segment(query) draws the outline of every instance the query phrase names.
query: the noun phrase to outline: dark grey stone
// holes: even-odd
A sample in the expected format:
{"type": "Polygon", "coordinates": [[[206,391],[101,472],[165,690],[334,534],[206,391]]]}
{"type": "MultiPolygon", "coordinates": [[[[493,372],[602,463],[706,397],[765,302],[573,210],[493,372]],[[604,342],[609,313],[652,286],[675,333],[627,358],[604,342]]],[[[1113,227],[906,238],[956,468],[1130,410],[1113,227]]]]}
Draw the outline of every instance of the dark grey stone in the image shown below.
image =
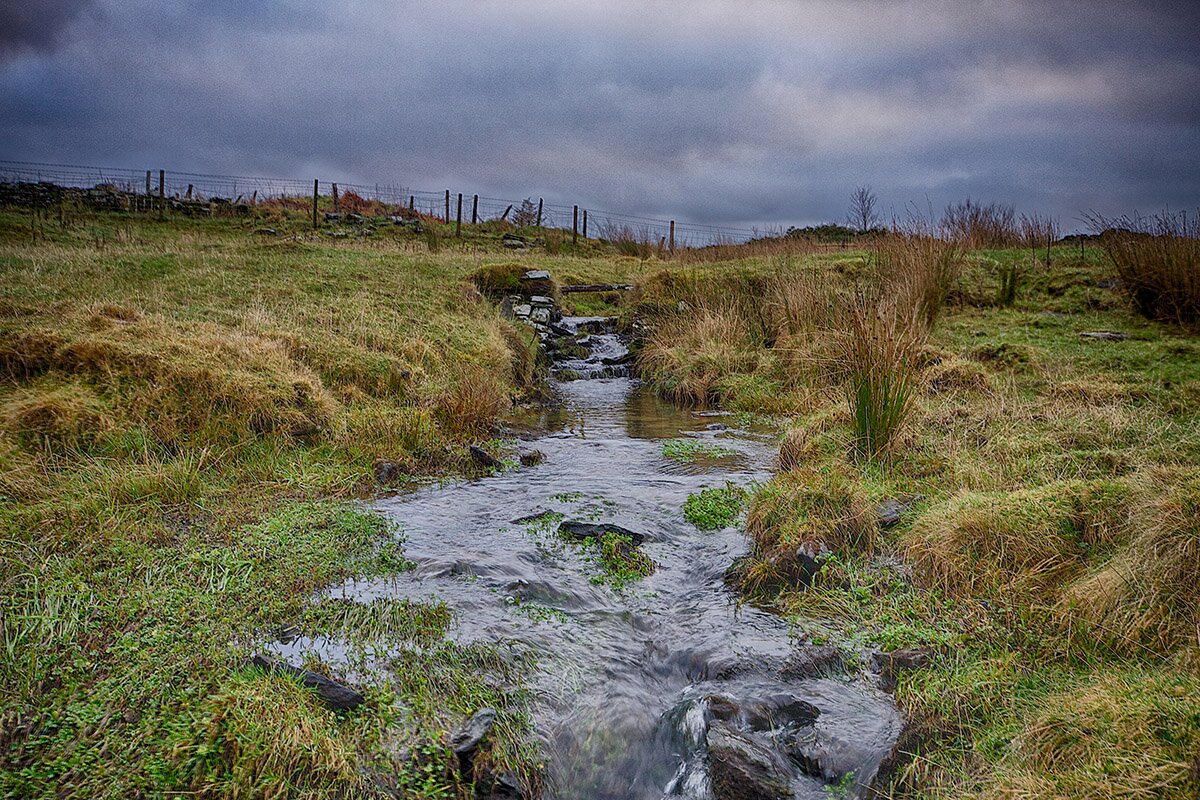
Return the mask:
{"type": "Polygon", "coordinates": [[[736,730],[727,722],[716,720],[710,725],[706,739],[713,795],[716,800],[785,800],[791,797],[791,773],[786,762],[772,749],[764,743],[736,730]]]}
{"type": "Polygon", "coordinates": [[[568,520],[561,523],[558,530],[560,534],[576,540],[593,539],[599,539],[609,532],[615,533],[629,537],[635,546],[641,545],[646,539],[644,535],[621,526],[608,523],[594,523],[568,520]]]}
{"type": "Polygon", "coordinates": [[[470,445],[468,449],[473,460],[480,466],[491,469],[497,469],[503,466],[502,462],[486,452],[483,448],[476,445],[470,445]]]}
{"type": "Polygon", "coordinates": [[[301,669],[290,664],[260,654],[255,656],[249,661],[252,665],[272,673],[283,674],[298,678],[303,685],[314,690],[320,699],[329,707],[336,710],[349,710],[355,708],[365,702],[362,694],[317,673],[301,669]]]}
{"type": "Polygon", "coordinates": [[[473,766],[474,760],[483,742],[490,732],[496,720],[497,712],[490,708],[484,708],[479,710],[463,723],[450,737],[450,747],[459,759],[459,766],[461,774],[465,777],[470,776],[473,766]]]}

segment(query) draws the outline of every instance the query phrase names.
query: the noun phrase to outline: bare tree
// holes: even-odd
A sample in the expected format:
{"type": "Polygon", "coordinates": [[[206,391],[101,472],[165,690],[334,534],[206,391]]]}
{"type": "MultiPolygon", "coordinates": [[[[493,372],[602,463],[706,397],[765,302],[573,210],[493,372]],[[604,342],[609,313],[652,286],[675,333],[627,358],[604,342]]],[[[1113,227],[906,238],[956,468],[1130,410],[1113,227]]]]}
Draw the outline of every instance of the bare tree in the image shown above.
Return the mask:
{"type": "Polygon", "coordinates": [[[848,219],[851,226],[865,233],[874,227],[879,221],[879,217],[876,211],[877,198],[869,186],[858,186],[851,196],[851,201],[848,211],[848,219]]]}

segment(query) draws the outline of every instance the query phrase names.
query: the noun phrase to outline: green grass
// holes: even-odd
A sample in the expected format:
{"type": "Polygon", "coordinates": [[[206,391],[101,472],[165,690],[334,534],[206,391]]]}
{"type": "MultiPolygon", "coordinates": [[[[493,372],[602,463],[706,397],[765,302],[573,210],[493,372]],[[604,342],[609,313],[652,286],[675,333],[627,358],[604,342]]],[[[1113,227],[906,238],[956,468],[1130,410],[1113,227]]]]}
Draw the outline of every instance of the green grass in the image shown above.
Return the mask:
{"type": "MultiPolygon", "coordinates": [[[[1133,315],[1096,248],[1054,247],[1049,266],[1022,250],[967,251],[927,341],[913,359],[912,408],[885,461],[853,459],[854,426],[830,366],[835,351],[820,322],[854,286],[873,279],[868,254],[732,247],[670,261],[624,256],[599,241],[570,246],[560,232],[542,231],[546,247],[517,255],[499,249],[499,224],[464,230],[430,222],[428,238],[381,226],[373,237],[314,235],[301,216],[270,209],[251,219],[176,220],[72,212],[32,237],[27,214],[0,211],[0,795],[25,797],[264,796],[269,785],[297,797],[372,795],[371,775],[403,797],[463,797],[445,733],[485,704],[502,712],[487,760],[537,781],[538,764],[521,676],[532,667],[528,655],[446,641],[449,608],[395,599],[358,604],[321,597],[321,589],[353,576],[387,575],[408,567],[397,532],[349,501],[375,493],[377,461],[395,465],[392,485],[473,472],[464,444],[485,443],[514,400],[538,391],[539,368],[530,332],[503,323],[469,276],[490,265],[549,270],[560,283],[636,282],[639,290],[619,298],[577,297],[577,311],[637,316],[647,332],[638,365],[651,388],[677,401],[787,418],[791,468],[756,491],[746,521],[762,557],[820,541],[833,553],[807,592],[776,590],[765,559],[749,572],[803,633],[847,649],[929,647],[932,668],[898,675],[896,696],[922,735],[921,757],[902,767],[892,790],[909,797],[1195,796],[1200,656],[1187,626],[1194,623],[1195,543],[1196,464],[1200,464],[1200,345],[1192,334],[1133,315]],[[348,663],[306,665],[338,677],[352,672],[368,701],[354,713],[333,714],[293,680],[244,668],[244,659],[286,625],[340,642],[348,663]],[[869,525],[874,501],[923,495],[898,527],[882,534],[869,525]],[[1114,343],[1079,337],[1087,330],[1122,330],[1132,338],[1114,343]],[[281,236],[253,236],[266,223],[281,236]]],[[[585,547],[596,580],[622,589],[654,569],[646,554],[611,535],[585,547]]],[[[735,519],[733,496],[702,493],[688,500],[693,523],[713,526],[735,519]]],[[[663,457],[684,462],[737,455],[723,446],[685,437],[663,443],[663,457]]],[[[534,623],[561,620],[550,608],[518,603],[534,623]]],[[[550,537],[558,519],[548,517],[534,535],[550,537]]]]}
{"type": "Polygon", "coordinates": [[[662,446],[662,455],[671,460],[683,463],[691,463],[706,459],[712,459],[725,458],[737,455],[737,451],[715,443],[697,439],[685,438],[666,441],[662,446]]]}
{"type": "Polygon", "coordinates": [[[723,488],[706,489],[690,495],[685,502],[683,509],[684,517],[701,530],[718,530],[732,525],[737,521],[745,507],[747,500],[747,490],[731,484],[723,488]]]}

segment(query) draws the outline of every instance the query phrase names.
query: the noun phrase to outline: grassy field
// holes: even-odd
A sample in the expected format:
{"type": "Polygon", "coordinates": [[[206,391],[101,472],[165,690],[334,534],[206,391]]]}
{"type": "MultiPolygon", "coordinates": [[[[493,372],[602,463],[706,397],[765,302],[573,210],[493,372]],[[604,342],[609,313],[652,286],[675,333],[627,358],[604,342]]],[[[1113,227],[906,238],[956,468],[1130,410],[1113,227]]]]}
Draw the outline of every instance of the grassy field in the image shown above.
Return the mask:
{"type": "MultiPolygon", "coordinates": [[[[914,276],[940,253],[807,253],[803,247],[751,247],[661,261],[649,251],[588,242],[575,252],[552,231],[544,249],[508,254],[488,227],[456,240],[440,225],[419,236],[383,227],[372,236],[314,237],[299,218],[171,220],[80,213],[32,225],[27,214],[0,212],[0,626],[0,794],[24,797],[136,797],[176,793],[202,797],[461,796],[468,790],[452,768],[444,733],[480,706],[501,708],[500,734],[482,762],[536,777],[519,657],[494,648],[456,646],[443,638],[451,617],[446,607],[385,601],[353,608],[315,599],[319,588],[353,575],[386,575],[406,568],[401,537],[355,501],[399,484],[473,471],[466,443],[500,449],[492,424],[540,389],[531,335],[503,321],[470,276],[538,267],[565,282],[633,281],[632,296],[576,299],[579,312],[618,312],[643,330],[638,364],[646,381],[667,398],[780,417],[780,473],[748,501],[747,528],[756,546],[744,588],[753,601],[775,606],[812,639],[851,650],[925,648],[929,666],[895,674],[896,694],[914,723],[911,753],[890,791],[913,797],[1195,797],[1200,746],[1200,340],[1183,329],[1135,315],[1099,248],[1009,249],[956,251],[952,272],[892,285],[912,306],[878,304],[879,273],[914,276]],[[328,712],[293,680],[246,667],[245,659],[284,625],[344,637],[366,665],[376,644],[402,654],[393,680],[364,679],[368,702],[353,714],[328,712]],[[887,436],[865,437],[849,385],[899,398],[887,436]],[[831,554],[807,590],[788,580],[787,554],[800,545],[819,544],[831,554]],[[870,509],[883,498],[918,499],[896,527],[878,532],[870,509]],[[859,341],[888,343],[893,351],[854,349],[859,341]],[[1119,340],[1080,336],[1098,330],[1128,334],[1119,340]]],[[[688,511],[700,526],[736,517],[744,498],[712,495],[688,511]]]]}

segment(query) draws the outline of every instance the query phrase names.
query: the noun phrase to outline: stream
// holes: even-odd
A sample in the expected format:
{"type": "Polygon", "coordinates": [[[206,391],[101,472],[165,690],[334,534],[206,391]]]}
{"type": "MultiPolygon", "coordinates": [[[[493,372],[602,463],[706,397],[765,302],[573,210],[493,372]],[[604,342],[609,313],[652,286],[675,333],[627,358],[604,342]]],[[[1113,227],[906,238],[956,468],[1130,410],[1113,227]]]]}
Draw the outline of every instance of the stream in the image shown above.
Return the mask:
{"type": "Polygon", "coordinates": [[[523,448],[542,451],[542,463],[471,480],[426,487],[377,501],[375,508],[400,523],[415,570],[387,582],[350,582],[331,593],[364,601],[382,595],[444,601],[457,613],[451,636],[461,642],[515,642],[537,655],[533,715],[547,760],[545,796],[552,799],[626,800],[862,796],[897,739],[903,723],[889,696],[840,670],[816,669],[785,619],[739,602],[722,577],[734,559],[748,552],[748,540],[738,528],[704,532],[685,520],[682,510],[689,494],[731,483],[745,487],[768,479],[777,444],[772,431],[737,425],[735,416],[680,410],[659,401],[633,378],[612,376],[625,349],[618,337],[589,319],[567,318],[562,323],[581,340],[589,354],[558,361],[556,370],[570,369],[582,378],[557,384],[561,402],[535,410],[514,424],[523,448]],[[562,540],[555,531],[559,517],[569,520],[615,524],[646,536],[639,548],[658,565],[653,574],[617,588],[596,579],[598,567],[586,548],[562,540]],[[719,455],[682,463],[664,455],[663,442],[679,439],[720,446],[719,455]]]}

